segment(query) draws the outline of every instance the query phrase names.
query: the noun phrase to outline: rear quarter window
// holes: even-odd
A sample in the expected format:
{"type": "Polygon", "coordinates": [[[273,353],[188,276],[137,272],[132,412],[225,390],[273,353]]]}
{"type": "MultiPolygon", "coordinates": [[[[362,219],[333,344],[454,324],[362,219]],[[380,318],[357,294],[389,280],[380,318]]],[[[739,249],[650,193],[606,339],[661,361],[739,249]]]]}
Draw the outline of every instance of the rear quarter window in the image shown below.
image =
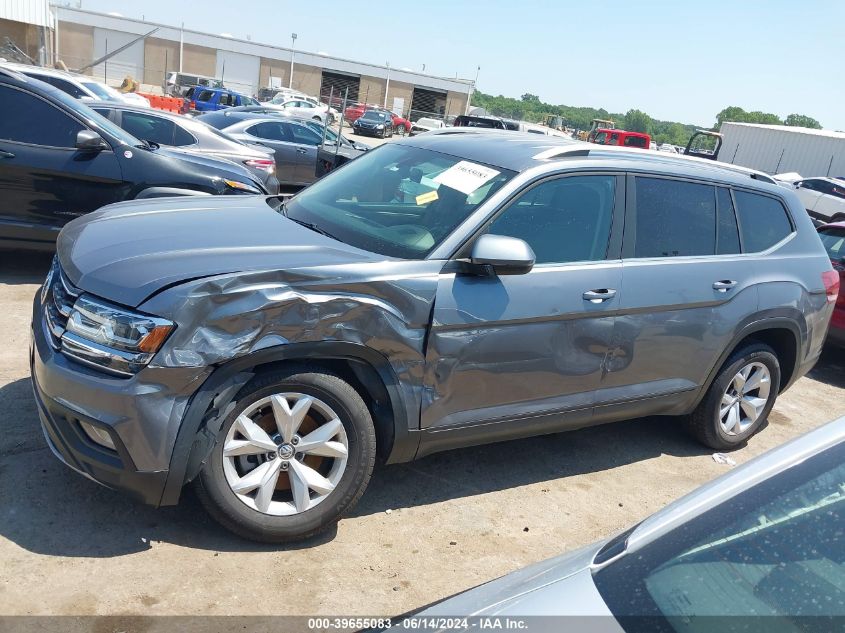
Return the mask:
{"type": "Polygon", "coordinates": [[[793,229],[785,208],[780,201],[774,198],[758,194],[742,191],[735,191],[736,209],[739,220],[744,252],[758,252],[766,250],[779,242],[792,233],[793,229]]]}

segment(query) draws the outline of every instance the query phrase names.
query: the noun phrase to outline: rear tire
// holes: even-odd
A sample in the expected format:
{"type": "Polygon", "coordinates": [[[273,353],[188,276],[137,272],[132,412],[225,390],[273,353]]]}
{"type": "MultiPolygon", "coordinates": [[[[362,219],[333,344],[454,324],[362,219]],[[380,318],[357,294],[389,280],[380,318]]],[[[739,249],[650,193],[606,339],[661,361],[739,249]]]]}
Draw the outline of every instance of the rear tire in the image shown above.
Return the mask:
{"type": "Polygon", "coordinates": [[[356,390],[338,376],[318,367],[293,365],[254,377],[237,395],[234,408],[223,424],[215,445],[195,483],[197,494],[208,513],[226,529],[247,539],[269,543],[281,543],[306,539],[332,526],[355,505],[367,487],[375,463],[376,443],[374,427],[368,408],[356,390]]]}
{"type": "Polygon", "coordinates": [[[777,397],[781,375],[779,362],[772,348],[762,343],[753,343],[736,350],[727,360],[696,409],[687,419],[687,426],[692,436],[707,447],[717,450],[732,450],[742,446],[763,427],[777,397]]]}

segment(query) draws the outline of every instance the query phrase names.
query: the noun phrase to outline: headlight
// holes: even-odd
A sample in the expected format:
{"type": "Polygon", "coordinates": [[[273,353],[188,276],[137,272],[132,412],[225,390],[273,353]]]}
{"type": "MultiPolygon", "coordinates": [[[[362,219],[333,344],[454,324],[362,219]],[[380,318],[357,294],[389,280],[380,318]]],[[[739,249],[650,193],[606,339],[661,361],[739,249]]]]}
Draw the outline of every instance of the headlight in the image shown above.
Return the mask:
{"type": "Polygon", "coordinates": [[[99,366],[118,374],[129,375],[136,373],[149,362],[175,327],[173,323],[165,319],[128,311],[113,305],[82,296],[75,303],[67,322],[66,331],[62,338],[62,351],[82,362],[99,366]]]}
{"type": "Polygon", "coordinates": [[[224,183],[230,188],[248,193],[256,194],[260,194],[261,192],[258,188],[239,181],[224,179],[224,183]]]}
{"type": "Polygon", "coordinates": [[[380,125],[377,125],[376,129],[383,129],[384,127],[384,125],[382,124],[378,124],[380,125]]]}

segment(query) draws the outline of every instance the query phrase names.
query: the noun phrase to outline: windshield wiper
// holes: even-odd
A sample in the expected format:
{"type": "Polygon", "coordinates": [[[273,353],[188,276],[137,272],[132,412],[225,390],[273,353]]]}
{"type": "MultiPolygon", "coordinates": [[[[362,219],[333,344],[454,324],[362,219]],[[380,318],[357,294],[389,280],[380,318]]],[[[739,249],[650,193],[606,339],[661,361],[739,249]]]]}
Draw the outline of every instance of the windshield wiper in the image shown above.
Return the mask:
{"type": "Polygon", "coordinates": [[[316,224],[315,223],[293,218],[287,215],[286,207],[286,203],[283,203],[281,207],[282,213],[289,219],[305,227],[330,238],[340,241],[337,237],[328,231],[316,224]]]}

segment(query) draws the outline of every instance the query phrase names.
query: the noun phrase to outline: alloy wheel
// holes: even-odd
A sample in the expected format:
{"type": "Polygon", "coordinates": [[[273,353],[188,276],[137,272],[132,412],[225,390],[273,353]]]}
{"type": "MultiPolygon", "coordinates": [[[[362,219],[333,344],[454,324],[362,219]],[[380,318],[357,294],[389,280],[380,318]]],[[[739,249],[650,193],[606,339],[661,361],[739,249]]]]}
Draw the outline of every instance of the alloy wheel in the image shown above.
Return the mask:
{"type": "Polygon", "coordinates": [[[719,410],[720,424],[723,432],[730,436],[740,435],[750,428],[760,417],[768,401],[771,387],[771,376],[768,368],[763,363],[753,362],[742,367],[728,384],[722,397],[719,410]]]}
{"type": "Polygon", "coordinates": [[[314,507],[328,497],[339,483],[346,469],[349,447],[346,431],[338,416],[328,404],[313,396],[300,393],[279,393],[261,399],[249,405],[232,424],[222,444],[224,474],[229,487],[239,500],[251,508],[268,515],[287,516],[298,514],[314,507]]]}

